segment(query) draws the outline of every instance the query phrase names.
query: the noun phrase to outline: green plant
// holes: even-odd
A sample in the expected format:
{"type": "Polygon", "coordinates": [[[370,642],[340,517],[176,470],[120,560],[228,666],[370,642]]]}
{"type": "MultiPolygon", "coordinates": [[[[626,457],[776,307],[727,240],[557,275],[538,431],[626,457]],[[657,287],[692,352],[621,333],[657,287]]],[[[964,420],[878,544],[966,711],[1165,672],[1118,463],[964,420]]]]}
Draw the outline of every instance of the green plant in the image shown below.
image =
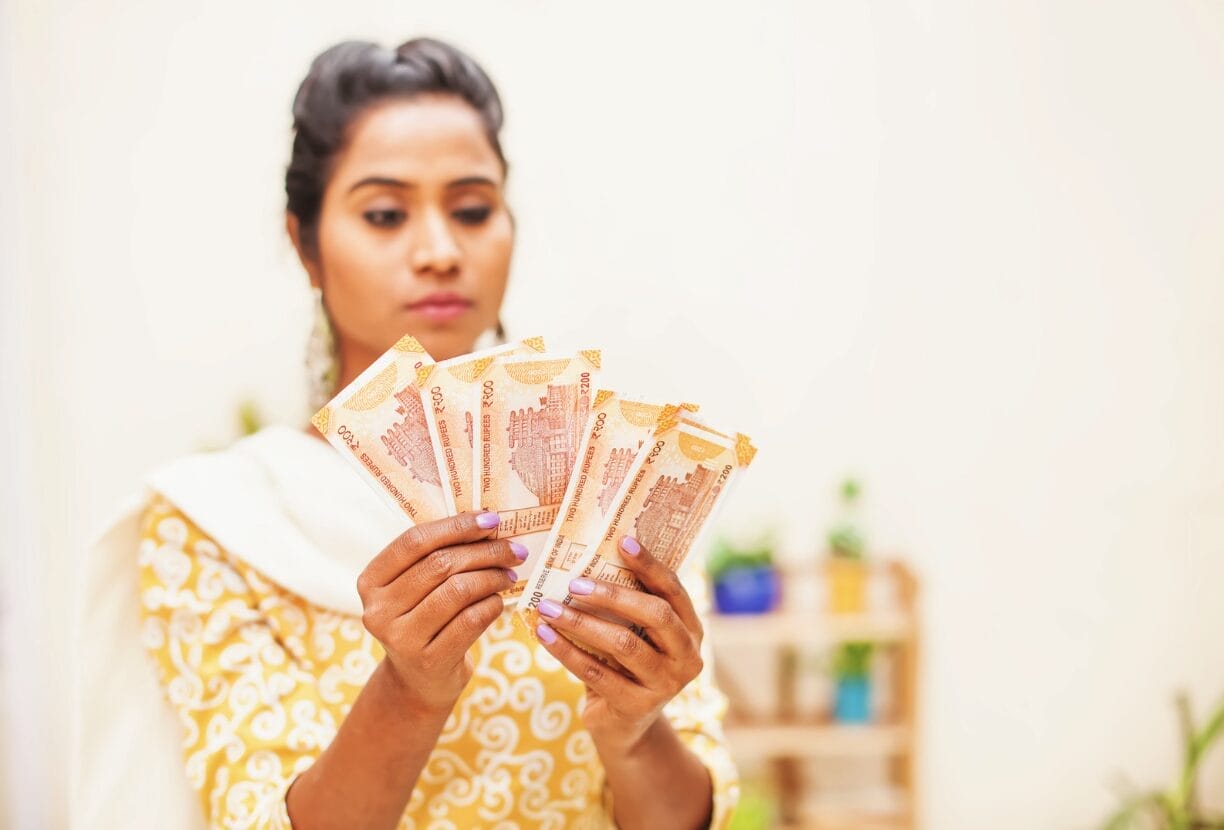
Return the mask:
{"type": "Polygon", "coordinates": [[[760,785],[753,782],[745,782],[742,789],[741,797],[733,813],[728,830],[768,830],[775,826],[777,814],[776,799],[760,785]]]}
{"type": "Polygon", "coordinates": [[[728,571],[739,568],[754,568],[771,567],[773,563],[773,552],[775,548],[775,542],[772,534],[767,534],[755,543],[743,546],[738,546],[723,538],[716,543],[708,561],[707,570],[712,581],[717,582],[728,571]]]}
{"type": "Polygon", "coordinates": [[[854,678],[859,679],[869,677],[871,660],[874,650],[874,644],[869,642],[846,642],[839,646],[833,658],[833,671],[838,678],[854,678]]]}
{"type": "Polygon", "coordinates": [[[1224,734],[1224,700],[1201,728],[1196,727],[1188,698],[1184,692],[1175,697],[1183,746],[1183,763],[1180,775],[1175,784],[1167,790],[1130,794],[1122,807],[1102,825],[1102,830],[1224,830],[1224,816],[1208,817],[1199,806],[1196,795],[1198,768],[1207,752],[1224,734]]]}
{"type": "Polygon", "coordinates": [[[839,487],[839,495],[842,517],[830,530],[827,537],[828,546],[832,556],[855,560],[863,560],[866,543],[865,539],[853,515],[862,491],[860,483],[852,478],[846,478],[839,487]]]}

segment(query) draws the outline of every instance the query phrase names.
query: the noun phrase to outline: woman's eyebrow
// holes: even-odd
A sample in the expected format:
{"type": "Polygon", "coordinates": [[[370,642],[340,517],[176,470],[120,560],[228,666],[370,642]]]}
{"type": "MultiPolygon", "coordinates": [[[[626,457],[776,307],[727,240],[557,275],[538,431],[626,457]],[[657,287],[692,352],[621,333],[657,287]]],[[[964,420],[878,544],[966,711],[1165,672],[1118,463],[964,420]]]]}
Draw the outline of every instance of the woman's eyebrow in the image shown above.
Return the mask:
{"type": "Polygon", "coordinates": [[[361,179],[349,188],[349,194],[364,186],[376,185],[377,186],[389,186],[403,188],[414,188],[415,184],[392,178],[379,176],[372,176],[361,179]]]}
{"type": "Polygon", "coordinates": [[[497,187],[497,183],[489,178],[481,176],[469,176],[449,182],[445,187],[452,188],[476,185],[481,185],[493,187],[497,187]]]}
{"type": "MultiPolygon", "coordinates": [[[[365,186],[387,186],[405,189],[411,189],[416,187],[415,183],[384,176],[370,176],[360,180],[350,187],[349,194],[365,186]]],[[[448,189],[475,185],[482,186],[497,187],[497,183],[488,177],[480,176],[468,176],[448,182],[446,186],[448,189]]]]}

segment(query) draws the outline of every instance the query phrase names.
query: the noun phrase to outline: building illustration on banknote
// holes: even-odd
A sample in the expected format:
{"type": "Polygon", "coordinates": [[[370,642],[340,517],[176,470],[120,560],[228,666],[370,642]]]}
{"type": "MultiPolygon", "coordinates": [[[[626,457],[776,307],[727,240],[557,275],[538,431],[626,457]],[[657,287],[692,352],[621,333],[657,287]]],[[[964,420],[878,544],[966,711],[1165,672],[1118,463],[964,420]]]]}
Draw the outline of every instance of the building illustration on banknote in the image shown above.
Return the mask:
{"type": "Polygon", "coordinates": [[[581,393],[578,385],[548,385],[545,396],[539,398],[540,408],[531,407],[511,412],[507,428],[511,467],[523,483],[538,499],[540,505],[558,505],[564,496],[575,462],[585,420],[577,415],[589,411],[589,395],[581,393]]]}
{"type": "Polygon", "coordinates": [[[418,390],[414,386],[408,385],[394,396],[399,403],[395,410],[403,419],[391,425],[380,438],[389,456],[408,469],[416,480],[440,486],[441,480],[428,430],[423,402],[418,390]]]}
{"type": "Polygon", "coordinates": [[[619,447],[612,451],[601,483],[602,487],[598,496],[598,502],[601,514],[606,515],[610,509],[629,469],[632,465],[642,442],[638,441],[638,447],[632,448],[619,447]]]}
{"type": "Polygon", "coordinates": [[[721,489],[715,471],[700,464],[693,472],[686,475],[683,483],[673,476],[661,475],[654,483],[635,522],[635,536],[645,548],[670,567],[674,568],[673,559],[679,560],[689,548],[711,510],[721,489]]]}

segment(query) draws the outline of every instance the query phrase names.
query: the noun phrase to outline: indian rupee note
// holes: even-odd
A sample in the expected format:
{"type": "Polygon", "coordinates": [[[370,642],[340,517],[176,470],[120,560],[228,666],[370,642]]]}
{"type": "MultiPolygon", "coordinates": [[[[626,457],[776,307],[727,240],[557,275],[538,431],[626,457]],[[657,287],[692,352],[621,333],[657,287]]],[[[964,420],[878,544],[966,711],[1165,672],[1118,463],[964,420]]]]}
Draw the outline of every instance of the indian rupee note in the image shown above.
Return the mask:
{"type": "Polygon", "coordinates": [[[601,527],[618,491],[641,446],[653,435],[676,424],[682,412],[694,412],[697,407],[691,404],[657,404],[626,397],[605,388],[596,392],[575,465],[557,519],[529,576],[518,611],[529,625],[535,625],[534,610],[543,596],[543,586],[549,582],[554,571],[569,572],[585,549],[585,540],[601,527]]]}
{"type": "MultiPolygon", "coordinates": [[[[618,544],[625,535],[634,536],[647,551],[672,571],[679,571],[691,551],[695,549],[727,496],[757,453],[749,438],[742,434],[727,435],[683,417],[676,426],[661,433],[643,447],[616,497],[615,505],[597,536],[592,537],[584,553],[569,575],[604,581],[635,589],[642,587],[622,558],[618,544]]],[[[546,586],[550,596],[564,596],[562,603],[584,609],[581,598],[570,595],[559,579],[546,586]]]]}
{"type": "Polygon", "coordinates": [[[588,417],[600,363],[599,350],[584,350],[574,354],[499,358],[479,381],[477,443],[472,485],[478,507],[497,511],[501,517],[497,537],[512,537],[528,548],[529,555],[519,570],[520,580],[502,595],[510,602],[518,597],[552,527],[573,470],[588,417]]]}
{"type": "Polygon", "coordinates": [[[472,509],[475,505],[472,488],[473,449],[475,441],[474,409],[481,379],[486,375],[498,358],[514,355],[528,355],[544,353],[543,338],[534,337],[421,367],[417,375],[417,385],[425,403],[425,421],[443,481],[443,497],[447,512],[452,515],[472,509]]]}
{"type": "Polygon", "coordinates": [[[373,363],[312,417],[313,425],[363,476],[388,504],[408,517],[413,524],[443,517],[447,513],[438,466],[425,421],[425,412],[416,382],[419,369],[435,363],[418,341],[406,335],[373,363]]]}

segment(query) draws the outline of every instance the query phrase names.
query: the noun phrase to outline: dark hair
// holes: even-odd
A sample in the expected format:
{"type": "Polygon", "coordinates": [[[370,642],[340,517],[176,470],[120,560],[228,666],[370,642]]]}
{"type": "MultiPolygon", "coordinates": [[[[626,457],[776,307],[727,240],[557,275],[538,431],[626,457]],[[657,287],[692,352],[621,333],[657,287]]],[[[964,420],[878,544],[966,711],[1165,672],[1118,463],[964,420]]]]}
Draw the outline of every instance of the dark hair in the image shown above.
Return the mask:
{"type": "Polygon", "coordinates": [[[427,94],[454,94],[474,108],[482,122],[488,139],[504,170],[507,166],[498,137],[504,118],[497,90],[484,70],[468,55],[448,44],[427,37],[407,41],[393,50],[371,42],[349,41],[336,44],[315,58],[293,101],[294,137],[285,182],[288,211],[298,219],[302,244],[311,255],[317,255],[317,228],[323,195],[337,156],[346,143],[350,126],[364,111],[387,100],[427,94]]]}

